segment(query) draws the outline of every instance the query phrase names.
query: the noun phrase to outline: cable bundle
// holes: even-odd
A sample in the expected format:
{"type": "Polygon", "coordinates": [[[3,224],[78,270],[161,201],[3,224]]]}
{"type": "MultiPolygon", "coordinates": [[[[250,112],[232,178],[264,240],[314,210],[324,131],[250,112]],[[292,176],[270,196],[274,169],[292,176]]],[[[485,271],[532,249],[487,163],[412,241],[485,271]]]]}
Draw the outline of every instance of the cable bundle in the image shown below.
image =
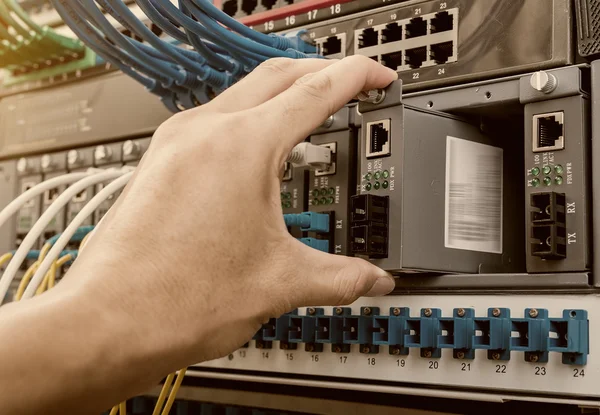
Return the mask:
{"type": "Polygon", "coordinates": [[[6,68],[16,76],[28,73],[33,70],[38,70],[55,65],[82,58],[86,53],[84,44],[79,40],[69,38],[56,34],[51,28],[38,26],[20,6],[16,0],[2,0],[0,4],[0,68],[6,68]]]}
{"type": "Polygon", "coordinates": [[[272,57],[300,58],[315,57],[315,47],[303,40],[303,32],[289,37],[256,32],[237,21],[217,8],[208,0],[179,0],[178,8],[168,0],[135,0],[138,6],[154,24],[172,38],[173,43],[160,38],[132,13],[122,0],[52,0],[53,5],[65,22],[81,40],[100,56],[156,94],[171,111],[176,112],[208,102],[212,96],[221,92],[255,68],[258,64],[272,57]],[[109,14],[136,37],[144,42],[125,36],[112,26],[105,14],[109,14]]]}

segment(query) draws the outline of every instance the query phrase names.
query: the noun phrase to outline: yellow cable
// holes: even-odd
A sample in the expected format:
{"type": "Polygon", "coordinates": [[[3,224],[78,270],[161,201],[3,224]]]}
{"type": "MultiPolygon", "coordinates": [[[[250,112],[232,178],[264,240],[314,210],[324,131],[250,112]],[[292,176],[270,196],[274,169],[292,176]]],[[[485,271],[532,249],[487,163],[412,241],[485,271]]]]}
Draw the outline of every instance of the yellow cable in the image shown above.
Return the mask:
{"type": "Polygon", "coordinates": [[[152,415],[158,415],[160,414],[160,410],[163,406],[163,405],[168,393],[175,376],[174,374],[169,374],[165,380],[163,387],[161,390],[152,415]]]}
{"type": "Polygon", "coordinates": [[[0,267],[1,267],[11,260],[13,256],[13,254],[11,253],[7,253],[1,256],[0,257],[0,267]]]}
{"type": "Polygon", "coordinates": [[[35,295],[39,295],[48,289],[53,287],[55,281],[57,270],[73,259],[72,254],[67,254],[62,257],[56,261],[54,261],[50,269],[44,278],[42,282],[38,288],[35,295]]]}
{"type": "Polygon", "coordinates": [[[39,265],[38,260],[30,266],[23,276],[17,290],[15,297],[15,301],[20,301],[22,297],[29,282],[35,273],[39,265]]]}
{"type": "Polygon", "coordinates": [[[40,253],[38,260],[40,264],[44,259],[48,253],[52,246],[51,244],[45,243],[40,252],[40,253]]]}
{"type": "Polygon", "coordinates": [[[117,415],[117,413],[119,409],[119,405],[117,405],[113,407],[109,414],[110,415],[117,415]]]}
{"type": "Polygon", "coordinates": [[[127,415],[126,412],[126,402],[121,402],[119,406],[119,415],[127,415]]]}
{"type": "Polygon", "coordinates": [[[56,282],[56,276],[58,267],[59,269],[58,261],[55,261],[52,265],[50,272],[48,281],[47,285],[47,289],[50,289],[54,287],[56,282]]]}
{"type": "Polygon", "coordinates": [[[161,415],[168,415],[175,400],[176,396],[185,376],[187,368],[184,368],[180,370],[172,390],[170,394],[166,404],[161,415]]]}

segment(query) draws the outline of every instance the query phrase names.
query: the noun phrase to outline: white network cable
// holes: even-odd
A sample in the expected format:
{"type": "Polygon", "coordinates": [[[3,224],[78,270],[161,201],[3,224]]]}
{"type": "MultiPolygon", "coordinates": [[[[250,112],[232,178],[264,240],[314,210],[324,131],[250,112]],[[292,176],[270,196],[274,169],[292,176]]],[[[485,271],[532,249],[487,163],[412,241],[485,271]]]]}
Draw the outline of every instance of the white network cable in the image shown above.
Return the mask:
{"type": "Polygon", "coordinates": [[[54,189],[60,186],[70,184],[98,171],[97,169],[89,169],[88,171],[65,174],[45,181],[40,183],[23,193],[6,206],[0,213],[0,228],[30,200],[40,195],[49,190],[54,189]]]}
{"type": "Polygon", "coordinates": [[[325,169],[332,164],[332,152],[330,148],[309,143],[300,143],[294,147],[288,156],[286,161],[293,164],[296,167],[304,167],[306,166],[321,169],[325,169]]]}
{"type": "Polygon", "coordinates": [[[112,169],[83,178],[69,187],[62,193],[55,200],[41,216],[26,236],[10,262],[0,280],[0,305],[4,299],[12,282],[25,258],[46,227],[50,222],[60,211],[67,204],[81,191],[91,186],[114,179],[126,173],[128,171],[112,169]]]}
{"type": "Polygon", "coordinates": [[[68,244],[71,238],[84,221],[88,217],[107,199],[113,194],[127,185],[133,174],[133,170],[116,179],[105,187],[88,202],[76,216],[55,243],[42,262],[26,289],[22,298],[23,300],[34,296],[37,289],[42,282],[44,277],[54,261],[68,244]]]}

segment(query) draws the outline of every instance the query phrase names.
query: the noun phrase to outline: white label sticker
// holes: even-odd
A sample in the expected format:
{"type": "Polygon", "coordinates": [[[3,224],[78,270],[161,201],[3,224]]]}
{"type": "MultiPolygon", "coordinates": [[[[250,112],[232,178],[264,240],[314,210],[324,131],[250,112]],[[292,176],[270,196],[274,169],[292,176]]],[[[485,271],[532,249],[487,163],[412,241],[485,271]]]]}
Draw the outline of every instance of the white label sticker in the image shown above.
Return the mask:
{"type": "Polygon", "coordinates": [[[446,151],[445,210],[445,247],[456,249],[502,254],[502,232],[503,154],[503,149],[454,137],[447,136],[446,151]]]}

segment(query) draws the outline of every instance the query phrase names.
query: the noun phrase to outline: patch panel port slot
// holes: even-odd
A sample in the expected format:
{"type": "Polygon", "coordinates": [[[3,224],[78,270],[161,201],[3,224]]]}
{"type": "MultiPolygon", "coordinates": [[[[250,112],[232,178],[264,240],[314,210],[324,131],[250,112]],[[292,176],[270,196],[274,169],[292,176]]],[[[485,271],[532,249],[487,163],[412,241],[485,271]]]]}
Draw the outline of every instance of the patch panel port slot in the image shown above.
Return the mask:
{"type": "Polygon", "coordinates": [[[421,17],[417,17],[410,20],[410,21],[406,26],[406,39],[409,39],[417,37],[424,36],[427,34],[427,22],[421,17]]]}
{"type": "Polygon", "coordinates": [[[358,33],[358,48],[360,49],[378,45],[379,33],[375,29],[371,28],[366,28],[361,31],[363,32],[358,33]]]}
{"type": "Polygon", "coordinates": [[[238,11],[238,1],[236,0],[227,0],[223,2],[222,7],[223,12],[232,17],[236,15],[238,11]]]}
{"type": "Polygon", "coordinates": [[[454,15],[449,13],[448,11],[444,11],[436,13],[434,17],[431,21],[431,34],[439,33],[454,30],[454,15]]]}
{"type": "Polygon", "coordinates": [[[242,11],[248,15],[251,15],[258,5],[258,0],[242,0],[242,5],[241,7],[242,11]]]}
{"type": "Polygon", "coordinates": [[[405,64],[412,69],[416,69],[420,68],[427,59],[427,46],[422,46],[424,47],[419,47],[411,49],[407,49],[405,52],[405,64]]]}
{"type": "Polygon", "coordinates": [[[381,34],[381,43],[384,44],[392,42],[399,41],[403,39],[403,28],[398,22],[393,22],[388,24],[382,29],[381,34]]]}
{"type": "Polygon", "coordinates": [[[528,336],[529,326],[529,321],[512,321],[511,340],[511,346],[517,346],[515,347],[525,348],[529,347],[529,340],[528,336]]]}
{"type": "Polygon", "coordinates": [[[404,60],[403,51],[391,52],[393,53],[383,54],[381,57],[381,64],[391,69],[397,71],[403,64],[404,60]]]}
{"type": "Polygon", "coordinates": [[[454,44],[452,41],[446,42],[430,45],[430,56],[432,60],[434,60],[436,64],[442,64],[447,63],[450,58],[454,55],[454,44]]]}
{"type": "Polygon", "coordinates": [[[261,0],[261,4],[266,10],[270,10],[274,7],[277,2],[277,0],[261,0]]]}

